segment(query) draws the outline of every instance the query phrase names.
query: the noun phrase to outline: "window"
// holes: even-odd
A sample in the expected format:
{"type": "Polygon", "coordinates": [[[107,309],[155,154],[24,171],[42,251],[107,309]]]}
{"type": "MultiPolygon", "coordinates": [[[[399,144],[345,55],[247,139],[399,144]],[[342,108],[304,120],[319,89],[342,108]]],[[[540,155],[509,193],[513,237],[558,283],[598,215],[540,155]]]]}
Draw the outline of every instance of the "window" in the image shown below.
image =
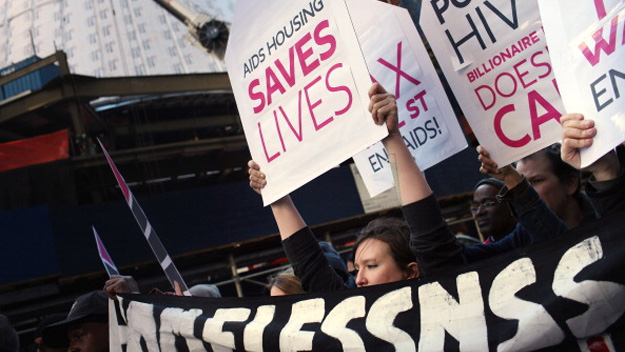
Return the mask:
{"type": "Polygon", "coordinates": [[[149,50],[151,48],[150,41],[149,39],[145,39],[147,40],[143,40],[142,43],[144,50],[149,50]]]}
{"type": "Polygon", "coordinates": [[[97,41],[97,35],[94,33],[90,33],[88,37],[89,43],[91,44],[95,44],[97,41]]]}
{"type": "Polygon", "coordinates": [[[190,54],[186,54],[185,56],[184,54],[184,59],[185,63],[189,65],[193,63],[193,61],[190,54]]]}
{"type": "Polygon", "coordinates": [[[96,18],[95,16],[91,16],[87,18],[87,25],[88,27],[92,27],[95,26],[96,22],[96,18]]]}
{"type": "Polygon", "coordinates": [[[156,58],[155,56],[151,56],[147,58],[147,62],[149,67],[151,68],[156,66],[155,60],[156,58]]]}
{"type": "Polygon", "coordinates": [[[102,32],[105,37],[111,35],[111,25],[107,25],[103,27],[102,28],[102,32]]]}
{"type": "Polygon", "coordinates": [[[143,65],[135,65],[135,71],[136,75],[145,75],[145,71],[143,65]]]}
{"type": "Polygon", "coordinates": [[[99,14],[100,19],[107,19],[108,17],[108,9],[104,9],[100,11],[99,14]]]}
{"type": "Polygon", "coordinates": [[[131,54],[133,58],[139,58],[140,56],[140,49],[137,47],[133,47],[135,48],[131,48],[131,54]]]}
{"type": "Polygon", "coordinates": [[[128,31],[127,36],[129,41],[133,41],[137,40],[136,36],[136,32],[134,30],[129,32],[128,31]]]}
{"type": "Polygon", "coordinates": [[[140,25],[139,23],[137,27],[140,34],[141,32],[142,34],[146,33],[146,24],[144,23],[140,23],[140,25]]]}
{"type": "Polygon", "coordinates": [[[100,57],[99,51],[92,51],[90,54],[90,56],[91,60],[95,62],[95,61],[99,61],[100,57]]]}
{"type": "Polygon", "coordinates": [[[172,34],[170,30],[167,30],[163,32],[163,35],[166,40],[171,40],[172,38],[172,34]]]}
{"type": "Polygon", "coordinates": [[[115,59],[108,62],[108,67],[110,71],[116,71],[117,69],[117,59],[115,59]]]}
{"type": "Polygon", "coordinates": [[[108,53],[113,53],[114,51],[114,44],[113,42],[109,42],[105,44],[105,51],[108,53]]]}

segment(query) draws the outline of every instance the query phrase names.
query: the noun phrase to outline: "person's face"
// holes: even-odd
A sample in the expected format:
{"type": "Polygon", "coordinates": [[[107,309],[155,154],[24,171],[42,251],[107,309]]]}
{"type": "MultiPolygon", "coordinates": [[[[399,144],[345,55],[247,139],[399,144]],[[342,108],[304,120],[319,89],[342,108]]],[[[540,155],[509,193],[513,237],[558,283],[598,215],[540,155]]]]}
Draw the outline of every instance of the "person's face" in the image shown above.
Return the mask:
{"type": "Polygon", "coordinates": [[[67,351],[70,352],[109,352],[109,344],[108,325],[107,323],[93,322],[87,322],[79,325],[74,328],[71,328],[68,332],[68,336],[70,343],[70,345],[67,351]]]}
{"type": "Polygon", "coordinates": [[[510,212],[506,204],[498,203],[495,197],[499,191],[498,187],[488,184],[482,184],[475,190],[471,204],[471,212],[481,233],[485,236],[493,236],[498,240],[510,232],[516,221],[510,212]]]}
{"type": "Polygon", "coordinates": [[[356,276],[356,283],[358,287],[387,283],[417,277],[412,272],[399,268],[397,264],[392,256],[389,245],[387,243],[377,239],[370,238],[363,241],[359,246],[356,253],[354,262],[355,268],[358,272],[356,276]]]}
{"type": "Polygon", "coordinates": [[[566,204],[570,201],[569,197],[573,195],[576,189],[576,185],[562,183],[555,174],[551,171],[549,160],[543,155],[539,154],[529,159],[518,162],[516,168],[518,172],[524,174],[528,181],[534,188],[545,203],[558,217],[563,218],[567,209],[566,204]]]}

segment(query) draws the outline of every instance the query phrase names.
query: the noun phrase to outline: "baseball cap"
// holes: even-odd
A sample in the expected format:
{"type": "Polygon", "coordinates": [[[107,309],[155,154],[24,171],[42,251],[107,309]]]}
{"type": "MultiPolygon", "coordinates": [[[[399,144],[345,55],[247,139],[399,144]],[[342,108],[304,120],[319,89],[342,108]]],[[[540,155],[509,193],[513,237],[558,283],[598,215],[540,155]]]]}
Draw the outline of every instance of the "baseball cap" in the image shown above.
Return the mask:
{"type": "Polygon", "coordinates": [[[53,348],[66,347],[70,345],[67,336],[67,332],[70,327],[86,322],[108,322],[108,297],[106,293],[100,290],[91,292],[81,296],[76,299],[70,311],[65,319],[56,323],[49,325],[43,329],[42,334],[43,339],[46,345],[53,348]]]}

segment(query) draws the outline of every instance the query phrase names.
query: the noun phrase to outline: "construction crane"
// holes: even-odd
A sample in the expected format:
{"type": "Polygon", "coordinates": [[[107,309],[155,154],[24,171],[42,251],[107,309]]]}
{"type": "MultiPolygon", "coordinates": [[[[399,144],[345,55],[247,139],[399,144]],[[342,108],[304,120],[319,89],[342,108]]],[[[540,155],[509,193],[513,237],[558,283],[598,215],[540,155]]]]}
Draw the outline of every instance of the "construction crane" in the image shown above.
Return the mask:
{"type": "Polygon", "coordinates": [[[229,27],[227,23],[216,19],[209,14],[201,13],[197,13],[183,5],[180,1],[174,0],[153,0],[158,4],[182,22],[187,25],[193,45],[197,46],[220,59],[223,60],[229,35],[229,27]]]}

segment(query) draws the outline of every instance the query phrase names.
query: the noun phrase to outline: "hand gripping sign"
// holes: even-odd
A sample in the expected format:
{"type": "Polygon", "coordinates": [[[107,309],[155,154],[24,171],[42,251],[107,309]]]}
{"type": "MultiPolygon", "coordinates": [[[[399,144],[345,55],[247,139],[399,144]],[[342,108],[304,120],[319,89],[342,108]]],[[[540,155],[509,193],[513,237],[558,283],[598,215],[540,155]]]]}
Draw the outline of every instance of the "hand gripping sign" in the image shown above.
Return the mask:
{"type": "Polygon", "coordinates": [[[549,57],[549,50],[545,41],[536,0],[500,0],[478,1],[440,0],[423,2],[420,23],[436,57],[466,117],[479,141],[489,152],[493,160],[502,167],[561,139],[560,117],[565,114],[549,57]]]}
{"type": "MultiPolygon", "coordinates": [[[[397,100],[399,120],[399,129],[408,148],[422,170],[426,169],[466,148],[467,144],[450,103],[423,43],[408,12],[404,9],[375,0],[347,0],[355,29],[372,78],[394,94],[397,100]]],[[[393,186],[393,178],[389,164],[389,157],[380,141],[353,157],[371,198],[393,186]]]]}
{"type": "Polygon", "coordinates": [[[621,0],[587,0],[577,1],[573,7],[565,0],[539,0],[540,9],[554,70],[567,112],[574,113],[582,113],[588,118],[594,119],[597,130],[597,136],[592,146],[581,151],[582,167],[588,166],[611,149],[625,140],[625,64],[625,3],[621,0]]]}
{"type": "Polygon", "coordinates": [[[272,203],[364,149],[387,135],[386,127],[374,124],[367,110],[369,100],[367,92],[371,82],[350,18],[350,14],[344,0],[334,1],[310,0],[239,0],[235,6],[235,13],[225,57],[236,102],[252,157],[261,167],[269,181],[262,194],[264,205],[272,203]]]}

